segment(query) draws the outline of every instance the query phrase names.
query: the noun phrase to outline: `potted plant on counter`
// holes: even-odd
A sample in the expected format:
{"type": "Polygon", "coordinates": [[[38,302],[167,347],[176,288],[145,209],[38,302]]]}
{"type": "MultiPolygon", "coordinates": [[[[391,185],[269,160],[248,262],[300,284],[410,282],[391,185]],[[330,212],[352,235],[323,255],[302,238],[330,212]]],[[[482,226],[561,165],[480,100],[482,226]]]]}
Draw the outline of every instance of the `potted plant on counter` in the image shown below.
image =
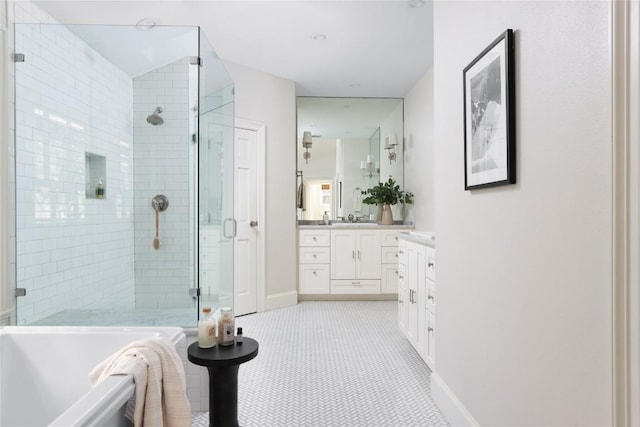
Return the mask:
{"type": "Polygon", "coordinates": [[[382,207],[381,224],[385,225],[389,225],[393,224],[393,217],[391,209],[391,206],[398,203],[407,204],[412,204],[414,195],[411,193],[400,190],[400,187],[391,176],[386,182],[381,182],[375,186],[364,191],[361,193],[366,196],[362,201],[362,203],[372,205],[378,205],[382,207]]]}

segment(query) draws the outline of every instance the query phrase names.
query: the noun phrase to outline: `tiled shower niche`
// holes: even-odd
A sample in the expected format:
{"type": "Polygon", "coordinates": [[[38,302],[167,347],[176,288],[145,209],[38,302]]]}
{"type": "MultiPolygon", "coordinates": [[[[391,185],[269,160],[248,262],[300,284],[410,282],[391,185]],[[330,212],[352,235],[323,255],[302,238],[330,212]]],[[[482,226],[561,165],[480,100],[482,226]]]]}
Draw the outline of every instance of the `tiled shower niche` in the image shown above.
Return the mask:
{"type": "Polygon", "coordinates": [[[85,152],[85,197],[88,199],[106,199],[106,157],[104,156],[88,152],[85,152]],[[99,191],[99,186],[101,186],[101,191],[99,191]]]}

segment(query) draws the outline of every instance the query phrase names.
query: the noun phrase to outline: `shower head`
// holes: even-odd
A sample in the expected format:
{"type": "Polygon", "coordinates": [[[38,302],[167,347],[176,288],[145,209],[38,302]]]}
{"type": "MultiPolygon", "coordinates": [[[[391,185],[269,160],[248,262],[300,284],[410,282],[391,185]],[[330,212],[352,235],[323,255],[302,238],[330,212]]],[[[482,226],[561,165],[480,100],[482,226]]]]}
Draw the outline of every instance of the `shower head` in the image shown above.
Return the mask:
{"type": "Polygon", "coordinates": [[[155,126],[164,124],[163,118],[158,115],[163,111],[161,107],[157,107],[154,112],[150,115],[146,119],[148,123],[155,126]]]}

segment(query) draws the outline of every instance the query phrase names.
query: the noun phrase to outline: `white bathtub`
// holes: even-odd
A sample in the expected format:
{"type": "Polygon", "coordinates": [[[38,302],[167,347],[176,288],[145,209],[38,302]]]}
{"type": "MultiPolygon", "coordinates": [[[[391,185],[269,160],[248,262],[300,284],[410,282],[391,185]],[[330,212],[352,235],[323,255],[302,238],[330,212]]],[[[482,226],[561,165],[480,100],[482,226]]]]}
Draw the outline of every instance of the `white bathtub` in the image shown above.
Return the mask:
{"type": "Polygon", "coordinates": [[[70,427],[81,426],[126,426],[131,424],[123,417],[125,404],[134,391],[134,384],[131,376],[113,376],[92,389],[87,374],[99,363],[128,343],[143,338],[164,336],[170,339],[177,347],[186,345],[182,327],[36,327],[26,326],[22,327],[0,327],[0,426],[15,427],[58,426],[70,427]]]}

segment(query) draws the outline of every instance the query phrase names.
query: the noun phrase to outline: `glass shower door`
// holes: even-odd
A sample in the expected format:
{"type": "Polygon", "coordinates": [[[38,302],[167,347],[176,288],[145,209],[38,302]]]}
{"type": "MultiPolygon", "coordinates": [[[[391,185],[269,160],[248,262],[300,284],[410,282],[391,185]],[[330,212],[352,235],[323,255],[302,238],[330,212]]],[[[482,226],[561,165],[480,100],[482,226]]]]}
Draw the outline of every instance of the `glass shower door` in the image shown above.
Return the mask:
{"type": "Polygon", "coordinates": [[[221,307],[233,307],[234,286],[233,277],[234,238],[236,233],[236,224],[234,219],[233,204],[234,104],[233,83],[225,68],[200,30],[199,104],[198,125],[199,134],[198,147],[198,186],[199,190],[198,207],[199,217],[198,221],[199,283],[199,307],[210,306],[214,311],[221,307]]]}

